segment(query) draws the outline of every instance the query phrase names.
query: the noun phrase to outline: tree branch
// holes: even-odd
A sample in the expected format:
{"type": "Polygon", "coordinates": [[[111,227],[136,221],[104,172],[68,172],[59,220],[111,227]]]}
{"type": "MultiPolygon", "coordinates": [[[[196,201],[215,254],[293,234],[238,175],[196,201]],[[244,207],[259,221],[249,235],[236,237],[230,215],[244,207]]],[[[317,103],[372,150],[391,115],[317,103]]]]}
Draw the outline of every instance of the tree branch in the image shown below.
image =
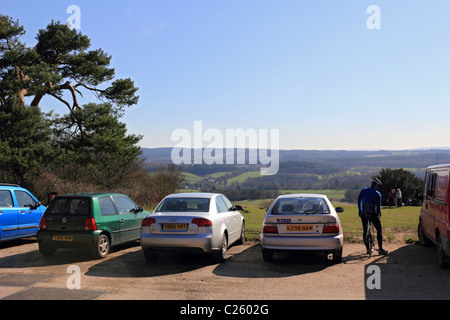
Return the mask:
{"type": "Polygon", "coordinates": [[[48,93],[48,94],[59,100],[59,101],[63,103],[72,111],[73,111],[69,103],[55,94],[51,92],[48,93]]]}

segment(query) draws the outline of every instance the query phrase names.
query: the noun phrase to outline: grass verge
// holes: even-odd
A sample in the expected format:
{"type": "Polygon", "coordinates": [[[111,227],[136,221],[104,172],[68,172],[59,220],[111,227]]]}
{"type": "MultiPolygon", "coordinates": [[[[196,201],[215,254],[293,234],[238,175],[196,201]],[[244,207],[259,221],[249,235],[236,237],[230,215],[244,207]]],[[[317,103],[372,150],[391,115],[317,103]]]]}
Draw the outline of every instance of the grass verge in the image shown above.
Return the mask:
{"type": "MultiPolygon", "coordinates": [[[[406,243],[413,243],[417,241],[417,227],[419,219],[420,207],[405,206],[407,207],[395,208],[382,207],[382,220],[384,241],[391,242],[399,241],[406,243]]],[[[270,201],[266,200],[253,200],[251,201],[243,201],[235,203],[242,205],[245,210],[244,215],[246,222],[246,241],[259,241],[259,236],[262,226],[264,216],[270,201]]],[[[344,212],[339,214],[344,234],[344,240],[348,243],[362,243],[362,227],[360,218],[358,216],[357,206],[353,204],[334,202],[335,207],[340,206],[344,208],[344,212]]]]}

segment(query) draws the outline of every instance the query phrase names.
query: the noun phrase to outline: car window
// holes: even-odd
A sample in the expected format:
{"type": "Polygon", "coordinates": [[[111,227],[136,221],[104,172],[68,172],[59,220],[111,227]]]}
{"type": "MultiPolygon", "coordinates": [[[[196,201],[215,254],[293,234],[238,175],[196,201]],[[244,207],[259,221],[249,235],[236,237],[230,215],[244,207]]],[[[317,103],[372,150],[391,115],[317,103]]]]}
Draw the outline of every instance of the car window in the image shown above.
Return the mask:
{"type": "Polygon", "coordinates": [[[283,199],[279,199],[272,209],[271,214],[325,214],[330,213],[328,206],[326,202],[323,198],[285,198],[283,199]]]}
{"type": "Polygon", "coordinates": [[[435,191],[436,180],[437,174],[435,173],[431,173],[428,175],[427,190],[427,198],[430,199],[434,199],[435,191]]]}
{"type": "Polygon", "coordinates": [[[209,212],[210,200],[209,198],[185,198],[182,197],[178,198],[167,198],[156,208],[155,212],[209,212]]]}
{"type": "Polygon", "coordinates": [[[137,208],[136,204],[129,198],[125,196],[113,196],[113,200],[116,206],[117,210],[119,214],[126,214],[135,213],[135,212],[137,208]]]}
{"type": "Polygon", "coordinates": [[[233,211],[233,207],[232,203],[228,200],[228,198],[224,196],[220,196],[223,200],[225,204],[228,209],[226,210],[231,211],[233,211]]]}
{"type": "Polygon", "coordinates": [[[11,194],[9,190],[0,190],[0,207],[6,208],[10,208],[14,206],[11,194]]]}
{"type": "Polygon", "coordinates": [[[31,207],[35,205],[36,203],[36,202],[27,192],[21,191],[15,190],[17,191],[14,191],[18,204],[18,207],[31,207]]]}
{"type": "Polygon", "coordinates": [[[112,201],[111,197],[107,196],[108,197],[103,197],[99,198],[99,202],[101,214],[104,216],[107,215],[117,215],[117,211],[112,201]]]}
{"type": "Polygon", "coordinates": [[[89,199],[85,198],[55,198],[50,204],[45,214],[53,215],[57,215],[61,214],[66,215],[89,215],[90,211],[90,203],[89,199]]]}
{"type": "Polygon", "coordinates": [[[217,204],[219,209],[219,212],[227,212],[228,210],[227,206],[221,196],[217,196],[219,197],[216,197],[217,204]]]}

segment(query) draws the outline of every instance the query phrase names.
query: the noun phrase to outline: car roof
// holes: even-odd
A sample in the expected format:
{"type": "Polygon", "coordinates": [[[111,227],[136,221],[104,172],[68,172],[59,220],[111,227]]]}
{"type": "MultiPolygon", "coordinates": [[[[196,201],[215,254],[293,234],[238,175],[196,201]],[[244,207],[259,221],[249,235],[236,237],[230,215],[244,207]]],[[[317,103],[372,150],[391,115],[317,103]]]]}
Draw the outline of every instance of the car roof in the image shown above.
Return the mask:
{"type": "Polygon", "coordinates": [[[199,192],[195,193],[195,192],[193,193],[178,193],[169,195],[165,198],[177,198],[181,197],[186,198],[212,198],[215,196],[220,195],[222,194],[216,193],[203,193],[199,192]]]}
{"type": "Polygon", "coordinates": [[[322,198],[326,199],[329,198],[325,195],[321,194],[308,194],[304,193],[306,194],[292,194],[280,195],[278,198],[278,199],[283,198],[322,198]]]}
{"type": "Polygon", "coordinates": [[[12,190],[10,189],[17,190],[26,190],[25,188],[21,187],[22,186],[16,184],[0,183],[0,189],[5,190],[3,189],[12,190]]]}
{"type": "Polygon", "coordinates": [[[434,165],[427,168],[428,169],[437,169],[450,167],[450,164],[441,164],[439,165],[434,165]]]}
{"type": "Polygon", "coordinates": [[[93,198],[105,196],[125,196],[127,195],[116,193],[108,193],[90,192],[85,192],[81,193],[76,193],[68,194],[58,195],[58,198],[69,197],[84,197],[93,198]]]}

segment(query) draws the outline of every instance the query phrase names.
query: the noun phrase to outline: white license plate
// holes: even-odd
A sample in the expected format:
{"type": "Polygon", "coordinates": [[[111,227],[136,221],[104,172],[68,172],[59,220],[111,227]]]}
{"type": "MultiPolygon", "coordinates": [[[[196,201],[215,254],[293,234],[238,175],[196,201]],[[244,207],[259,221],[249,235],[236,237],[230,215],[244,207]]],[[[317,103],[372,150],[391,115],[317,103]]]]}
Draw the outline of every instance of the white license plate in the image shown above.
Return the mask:
{"type": "Polygon", "coordinates": [[[312,225],[287,225],[286,230],[288,232],[310,232],[314,231],[314,226],[312,225]]]}

